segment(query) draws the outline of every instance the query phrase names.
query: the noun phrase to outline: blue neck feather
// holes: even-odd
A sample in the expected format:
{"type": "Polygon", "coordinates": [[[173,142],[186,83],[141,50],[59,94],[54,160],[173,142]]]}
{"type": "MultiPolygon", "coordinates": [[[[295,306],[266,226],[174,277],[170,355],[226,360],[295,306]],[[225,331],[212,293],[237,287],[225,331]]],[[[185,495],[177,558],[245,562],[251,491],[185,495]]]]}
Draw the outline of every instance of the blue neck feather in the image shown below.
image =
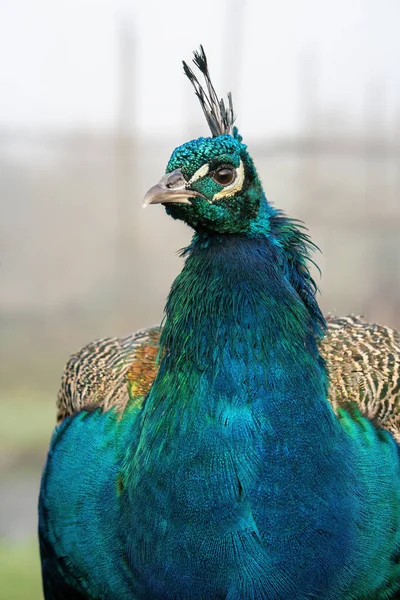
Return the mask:
{"type": "Polygon", "coordinates": [[[147,402],[153,412],[159,402],[163,415],[171,414],[171,426],[181,421],[174,418],[175,411],[182,413],[180,403],[164,403],[164,393],[181,398],[187,398],[188,409],[205,411],[213,415],[221,403],[241,406],[261,397],[263,409],[270,414],[280,399],[284,401],[286,417],[292,395],[297,414],[316,405],[329,416],[327,421],[333,421],[326,399],[327,378],[324,364],[318,353],[317,340],[326,325],[315,298],[316,287],[308,272],[308,239],[292,222],[270,206],[263,198],[258,219],[247,235],[196,234],[192,243],[183,253],[187,257],[185,266],[172,287],[166,308],[166,320],[160,344],[164,353],[158,378],[147,402]],[[299,402],[300,390],[304,390],[304,404],[299,402]]]}
{"type": "MultiPolygon", "coordinates": [[[[322,424],[331,429],[337,425],[327,401],[327,381],[325,367],[318,353],[316,341],[318,326],[315,315],[294,288],[283,251],[268,237],[198,235],[190,248],[184,269],[173,284],[166,308],[166,320],[160,344],[164,353],[158,377],[146,403],[144,415],[150,414],[164,423],[171,436],[187,421],[186,427],[197,427],[199,414],[223,423],[225,411],[238,410],[251,404],[266,417],[276,435],[282,438],[282,430],[290,423],[292,443],[295,424],[299,425],[299,436],[312,437],[311,414],[320,438],[322,424]]],[[[162,428],[151,434],[163,436],[162,428]]],[[[161,446],[168,441],[163,438],[161,446]]]]}

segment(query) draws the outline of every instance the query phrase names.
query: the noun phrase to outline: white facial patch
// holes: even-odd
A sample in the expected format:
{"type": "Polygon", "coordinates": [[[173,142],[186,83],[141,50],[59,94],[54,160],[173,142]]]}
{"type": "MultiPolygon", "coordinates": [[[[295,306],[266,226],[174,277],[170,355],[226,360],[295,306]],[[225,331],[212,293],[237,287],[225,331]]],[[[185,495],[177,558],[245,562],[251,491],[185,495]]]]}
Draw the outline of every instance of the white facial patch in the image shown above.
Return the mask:
{"type": "Polygon", "coordinates": [[[208,164],[204,164],[195,172],[191,178],[187,183],[187,185],[191,185],[191,184],[199,179],[204,177],[208,174],[209,170],[209,166],[208,164]]]}
{"type": "Polygon", "coordinates": [[[214,195],[213,200],[214,201],[221,199],[221,198],[233,196],[233,195],[241,190],[243,186],[245,176],[244,167],[242,160],[240,160],[240,164],[236,171],[236,177],[234,181],[229,185],[225,187],[219,192],[214,195]]]}

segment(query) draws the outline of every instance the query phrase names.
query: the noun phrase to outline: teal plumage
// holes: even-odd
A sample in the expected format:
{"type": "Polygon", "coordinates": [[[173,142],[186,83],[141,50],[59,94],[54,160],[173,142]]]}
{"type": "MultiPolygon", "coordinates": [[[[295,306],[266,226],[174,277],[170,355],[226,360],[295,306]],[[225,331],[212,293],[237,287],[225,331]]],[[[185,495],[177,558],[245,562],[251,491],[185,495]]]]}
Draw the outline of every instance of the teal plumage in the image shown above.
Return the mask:
{"type": "MultiPolygon", "coordinates": [[[[398,446],[392,434],[368,420],[354,401],[334,412],[328,397],[329,377],[326,363],[319,351],[325,340],[326,324],[315,298],[316,289],[307,267],[312,244],[303,230],[268,203],[249,153],[233,125],[233,110],[216,102],[203,51],[194,60],[206,77],[208,93],[201,89],[186,65],[215,137],[198,139],[175,149],[167,167],[167,175],[147,194],[147,203],[163,203],[171,216],[185,221],[196,230],[192,243],[183,253],[186,264],[170,290],[163,329],[123,341],[103,343],[103,348],[113,347],[114,376],[109,378],[103,358],[96,364],[107,372],[100,380],[94,377],[98,394],[80,401],[85,386],[65,378],[59,400],[61,423],[54,434],[43,476],[40,500],[40,535],[45,599],[194,600],[387,600],[400,595],[400,467],[398,446]]],[[[71,361],[66,373],[78,373],[82,365],[78,356],[71,361]]]]}

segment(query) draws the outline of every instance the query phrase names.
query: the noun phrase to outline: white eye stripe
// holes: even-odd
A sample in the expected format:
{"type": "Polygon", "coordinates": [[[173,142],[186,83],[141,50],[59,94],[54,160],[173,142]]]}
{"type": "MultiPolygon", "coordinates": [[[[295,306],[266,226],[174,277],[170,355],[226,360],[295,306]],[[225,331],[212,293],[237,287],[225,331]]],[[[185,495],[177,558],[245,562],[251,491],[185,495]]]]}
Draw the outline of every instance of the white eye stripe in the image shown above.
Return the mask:
{"type": "Polygon", "coordinates": [[[195,172],[191,178],[187,183],[187,185],[190,185],[197,180],[207,175],[209,171],[209,166],[208,164],[204,164],[195,172]]]}
{"type": "MultiPolygon", "coordinates": [[[[244,166],[242,160],[240,160],[240,164],[236,171],[236,176],[233,182],[229,185],[225,187],[219,192],[215,194],[211,202],[218,200],[224,197],[228,197],[232,196],[236,193],[241,190],[244,182],[245,175],[244,170],[244,166]]],[[[187,181],[186,187],[190,186],[194,182],[206,176],[209,172],[210,168],[208,164],[205,164],[196,171],[188,182],[187,181]]]]}
{"type": "Polygon", "coordinates": [[[220,199],[224,197],[229,197],[233,195],[237,192],[241,190],[244,182],[245,175],[244,170],[244,165],[241,159],[239,167],[236,170],[236,176],[233,182],[229,185],[225,187],[219,192],[214,195],[213,201],[220,199]]]}

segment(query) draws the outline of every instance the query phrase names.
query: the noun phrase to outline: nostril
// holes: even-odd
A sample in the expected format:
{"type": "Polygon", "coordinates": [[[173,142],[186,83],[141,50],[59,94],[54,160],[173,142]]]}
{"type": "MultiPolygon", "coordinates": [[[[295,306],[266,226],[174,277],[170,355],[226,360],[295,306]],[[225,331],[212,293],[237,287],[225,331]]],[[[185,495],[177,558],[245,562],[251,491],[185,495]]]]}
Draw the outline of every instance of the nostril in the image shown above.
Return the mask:
{"type": "Polygon", "coordinates": [[[181,187],[184,185],[184,181],[181,175],[176,175],[167,182],[167,188],[170,188],[181,187]]]}
{"type": "Polygon", "coordinates": [[[163,183],[165,188],[169,189],[184,188],[186,184],[186,181],[183,176],[179,169],[166,175],[163,179],[163,183]]]}

